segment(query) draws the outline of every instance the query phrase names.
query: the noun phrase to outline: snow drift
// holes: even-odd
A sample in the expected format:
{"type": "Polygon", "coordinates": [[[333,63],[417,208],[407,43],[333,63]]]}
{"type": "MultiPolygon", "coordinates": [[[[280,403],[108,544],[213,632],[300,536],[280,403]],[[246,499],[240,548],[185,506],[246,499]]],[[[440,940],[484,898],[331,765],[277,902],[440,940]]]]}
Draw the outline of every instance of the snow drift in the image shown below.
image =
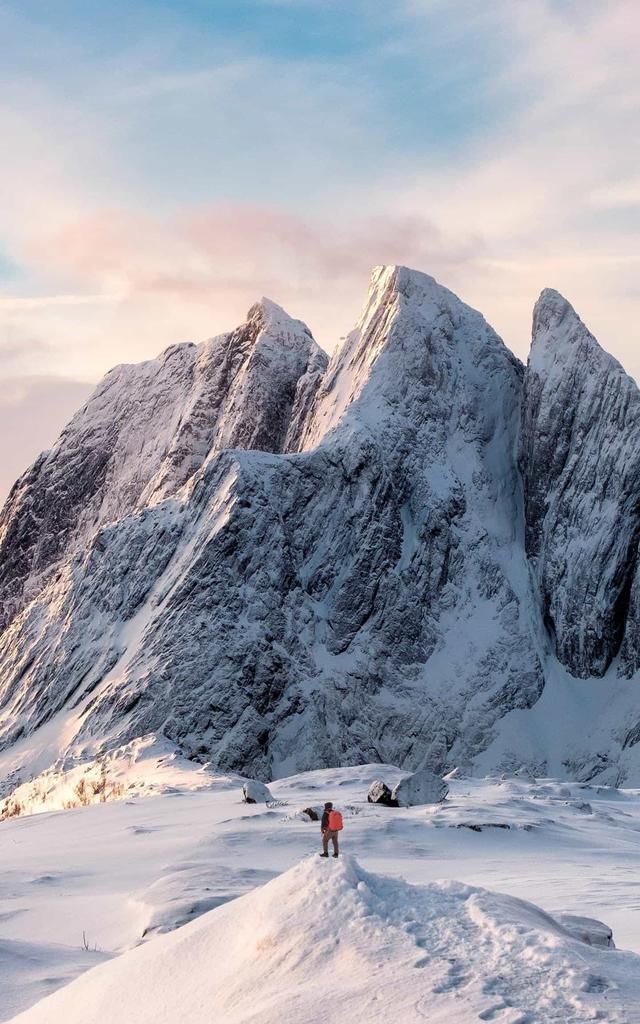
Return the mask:
{"type": "Polygon", "coordinates": [[[232,1024],[267,1024],[327,1022],[443,1022],[460,1024],[495,1019],[515,1024],[529,1019],[530,1009],[539,1023],[562,1020],[564,1024],[602,1018],[608,988],[618,986],[616,1007],[605,1015],[610,1024],[623,1020],[625,997],[640,984],[638,958],[595,948],[576,940],[569,931],[530,903],[455,883],[418,886],[367,873],[352,858],[326,863],[310,857],[259,889],[203,916],[192,924],[97,967],[14,1019],[22,1024],[117,1024],[134,1020],[140,1024],[199,1024],[206,1019],[232,1024]]]}

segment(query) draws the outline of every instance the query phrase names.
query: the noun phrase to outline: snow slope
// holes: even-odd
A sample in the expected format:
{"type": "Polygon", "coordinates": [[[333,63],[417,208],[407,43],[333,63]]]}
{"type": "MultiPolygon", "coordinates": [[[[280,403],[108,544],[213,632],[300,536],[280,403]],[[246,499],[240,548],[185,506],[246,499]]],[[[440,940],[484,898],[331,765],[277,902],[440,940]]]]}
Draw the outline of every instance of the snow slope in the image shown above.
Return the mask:
{"type": "Polygon", "coordinates": [[[326,864],[313,856],[261,888],[183,928],[91,972],[15,1020],[35,1023],[62,1019],[69,1024],[117,1024],[131,1018],[142,1024],[202,1021],[204,1015],[231,1024],[259,1021],[263,1024],[311,1024],[316,1021],[387,1022],[393,1017],[404,1022],[467,1022],[492,1019],[521,1024],[534,1006],[538,1021],[562,1020],[567,1024],[607,1018],[610,1023],[628,1020],[625,1009],[640,998],[640,959],[629,954],[616,955],[581,943],[559,924],[531,904],[454,883],[418,887],[365,872],[353,857],[326,864]],[[617,1007],[612,1007],[605,995],[615,986],[617,1007]]]}
{"type": "Polygon", "coordinates": [[[485,780],[452,778],[447,802],[430,808],[391,809],[365,803],[370,781],[380,776],[393,785],[403,773],[387,765],[313,772],[272,783],[274,806],[241,804],[241,780],[210,778],[209,788],[189,791],[188,782],[154,798],[6,821],[1,828],[0,942],[11,951],[11,970],[0,976],[0,1018],[33,1005],[19,1020],[60,1024],[77,1021],[200,1021],[205,1017],[229,1024],[242,1021],[417,1021],[582,1022],[593,1020],[631,1024],[640,1020],[640,941],[636,882],[640,865],[640,793],[522,778],[485,780]],[[330,798],[344,811],[343,862],[320,861],[318,824],[306,821],[300,810],[330,798]],[[584,943],[601,943],[607,929],[574,918],[602,919],[613,927],[617,950],[584,943]],[[70,972],[92,967],[96,956],[117,956],[63,989],[70,972]],[[82,931],[98,952],[82,950],[82,931]],[[60,990],[38,1005],[44,991],[60,990]]]}

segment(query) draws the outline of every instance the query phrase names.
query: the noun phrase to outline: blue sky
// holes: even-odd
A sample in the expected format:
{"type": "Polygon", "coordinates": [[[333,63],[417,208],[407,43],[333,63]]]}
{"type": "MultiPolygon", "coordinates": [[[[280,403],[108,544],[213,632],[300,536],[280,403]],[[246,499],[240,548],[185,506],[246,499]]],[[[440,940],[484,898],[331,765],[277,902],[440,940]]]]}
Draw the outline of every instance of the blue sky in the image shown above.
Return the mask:
{"type": "Polygon", "coordinates": [[[521,103],[521,89],[495,87],[495,70],[504,64],[510,40],[493,29],[491,19],[481,18],[482,44],[478,46],[477,18],[442,20],[446,6],[436,3],[424,18],[409,17],[403,7],[377,2],[275,2],[100,3],[90,2],[10,3],[4,5],[0,21],[8,45],[2,75],[16,108],[54,108],[61,141],[83,148],[77,135],[94,123],[105,136],[101,161],[91,166],[96,192],[114,193],[126,205],[172,208],[184,203],[215,201],[263,201],[306,210],[311,187],[337,199],[363,174],[368,184],[402,168],[405,159],[444,163],[521,103]],[[261,173],[259,162],[281,157],[278,173],[261,173]]]}
{"type": "Polygon", "coordinates": [[[474,17],[442,23],[446,5],[438,3],[420,20],[406,16],[404,4],[391,5],[373,0],[350,2],[276,2],[243,0],[202,3],[139,2],[29,3],[4,3],[6,28],[20,41],[5,61],[5,73],[29,76],[61,91],[87,86],[87,77],[96,88],[96,97],[109,91],[109,79],[127,78],[132,64],[138,63],[137,81],[150,84],[166,75],[189,78],[233,61],[267,60],[278,66],[305,64],[312,73],[329,75],[343,81],[347,91],[370,90],[382,107],[378,124],[388,140],[423,151],[467,137],[483,122],[494,118],[501,104],[511,105],[518,97],[497,94],[491,86],[496,62],[503,62],[510,43],[507,36],[486,35],[478,47],[474,17]]]}
{"type": "Polygon", "coordinates": [[[0,181],[0,412],[38,376],[43,439],[60,424],[48,420],[42,381],[59,388],[67,380],[75,402],[78,382],[93,382],[115,362],[145,358],[177,340],[196,340],[235,325],[255,298],[266,293],[309,323],[320,343],[331,350],[351,326],[363,301],[371,265],[399,261],[432,273],[483,312],[517,354],[526,359],[532,305],[543,286],[564,292],[599,338],[635,375],[640,376],[636,326],[640,319],[638,226],[640,222],[640,75],[640,10],[636,0],[491,0],[361,0],[111,1],[7,0],[0,3],[0,126],[3,142],[0,181]]]}

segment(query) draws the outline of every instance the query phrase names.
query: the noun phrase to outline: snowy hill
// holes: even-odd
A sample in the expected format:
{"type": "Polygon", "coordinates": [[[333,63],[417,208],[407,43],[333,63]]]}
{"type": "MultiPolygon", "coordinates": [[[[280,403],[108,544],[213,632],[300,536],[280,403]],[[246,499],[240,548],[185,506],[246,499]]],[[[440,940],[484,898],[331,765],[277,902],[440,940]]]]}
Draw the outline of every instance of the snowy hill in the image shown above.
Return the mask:
{"type": "Polygon", "coordinates": [[[640,846],[640,794],[554,781],[452,779],[446,804],[397,810],[366,803],[366,791],[376,776],[393,783],[403,774],[389,765],[310,772],[273,783],[274,806],[242,804],[240,780],[209,775],[206,788],[195,779],[154,798],[18,819],[2,824],[3,882],[0,891],[0,1020],[24,1009],[18,1021],[49,1024],[200,1021],[241,1022],[420,1021],[582,1024],[591,1020],[630,1024],[640,1021],[640,966],[636,884],[640,846]],[[343,861],[319,860],[319,827],[300,811],[330,796],[344,812],[343,861]],[[612,924],[617,950],[611,944],[609,929],[593,918],[612,924]]]}
{"type": "MultiPolygon", "coordinates": [[[[626,1000],[640,988],[640,959],[627,956],[617,958],[576,939],[569,931],[533,905],[455,883],[419,887],[364,872],[354,858],[324,865],[314,856],[259,889],[179,930],[93,971],[15,1020],[46,1023],[61,1019],[70,1024],[115,1024],[132,1019],[142,1024],[202,1021],[204,1013],[228,1024],[330,1021],[368,1022],[470,1022],[495,1017],[512,1022],[526,1020],[526,1007],[535,1007],[538,1021],[563,1020],[565,1024],[596,1018],[606,1002],[601,995],[615,983],[618,999],[626,1000]]],[[[611,1024],[624,1018],[615,1009],[607,1017],[611,1024]]]]}
{"type": "Polygon", "coordinates": [[[267,779],[321,766],[385,760],[410,768],[509,769],[525,763],[539,773],[640,783],[639,715],[636,701],[637,388],[556,293],[546,292],[535,310],[533,348],[526,372],[480,315],[428,276],[399,266],[375,270],[361,320],[328,364],[305,326],[265,299],[236,330],[198,346],[174,346],[156,360],[111,372],[56,442],[16,484],[0,517],[0,770],[5,792],[53,765],[60,774],[151,737],[222,772],[240,771],[267,779]]]}

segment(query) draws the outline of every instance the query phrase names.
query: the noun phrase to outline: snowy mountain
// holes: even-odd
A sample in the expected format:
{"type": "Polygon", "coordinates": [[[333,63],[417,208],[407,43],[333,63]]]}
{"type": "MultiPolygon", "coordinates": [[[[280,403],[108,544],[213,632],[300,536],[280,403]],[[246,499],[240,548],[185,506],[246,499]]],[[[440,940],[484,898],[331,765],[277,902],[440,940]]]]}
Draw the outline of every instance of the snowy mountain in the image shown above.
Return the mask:
{"type": "Polygon", "coordinates": [[[635,564],[638,523],[637,386],[601,348],[562,297],[546,291],[535,309],[532,352],[526,372],[480,315],[426,275],[391,266],[376,270],[360,322],[328,364],[305,326],[265,299],[252,309],[244,326],[199,346],[175,346],[154,361],[112,370],[58,440],[16,484],[0,517],[0,703],[1,771],[15,781],[63,758],[63,767],[150,734],[166,738],[189,756],[267,779],[320,766],[380,760],[415,767],[511,768],[522,763],[579,777],[640,778],[640,761],[634,748],[640,720],[633,691],[640,601],[635,564]],[[573,709],[594,719],[576,735],[573,709]]]}
{"type": "Polygon", "coordinates": [[[637,611],[631,604],[640,524],[640,392],[621,366],[600,347],[564,298],[549,289],[543,293],[534,310],[532,347],[525,380],[521,459],[524,484],[527,553],[534,568],[545,623],[558,659],[577,677],[603,676],[622,648],[620,670],[631,676],[640,665],[637,611]]]}
{"type": "Polygon", "coordinates": [[[177,345],[166,350],[159,358],[137,365],[122,365],[109,372],[83,409],[74,417],[52,450],[44,453],[15,485],[0,518],[0,621],[5,627],[41,588],[60,560],[89,542],[98,528],[172,495],[201,467],[209,453],[225,447],[242,447],[273,451],[283,451],[289,429],[294,442],[297,436],[296,423],[303,418],[314,386],[327,362],[305,326],[266,299],[249,310],[247,322],[233,332],[198,345],[177,345]]]}

